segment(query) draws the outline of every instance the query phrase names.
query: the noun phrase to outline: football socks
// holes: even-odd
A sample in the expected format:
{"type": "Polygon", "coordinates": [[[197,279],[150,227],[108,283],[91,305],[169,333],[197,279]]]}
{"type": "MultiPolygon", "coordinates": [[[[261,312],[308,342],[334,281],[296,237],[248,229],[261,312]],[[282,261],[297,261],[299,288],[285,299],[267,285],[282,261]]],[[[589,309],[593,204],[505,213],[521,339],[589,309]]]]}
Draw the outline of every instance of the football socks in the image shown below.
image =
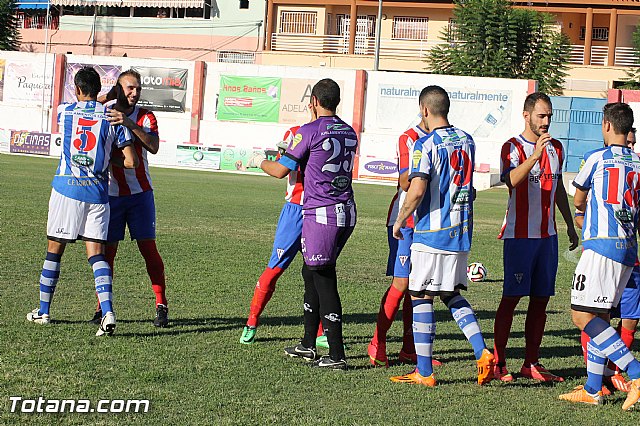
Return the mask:
{"type": "Polygon", "coordinates": [[[254,290],[254,292],[250,307],[250,313],[247,322],[247,326],[252,327],[257,327],[259,323],[259,318],[275,291],[276,283],[280,276],[284,273],[284,269],[278,268],[271,268],[267,267],[260,276],[254,290]]]}
{"type": "Polygon", "coordinates": [[[585,326],[584,330],[591,338],[591,344],[630,376],[631,380],[640,378],[640,363],[634,357],[614,329],[604,320],[596,316],[585,326]]]}
{"type": "Polygon", "coordinates": [[[108,264],[104,255],[100,254],[90,257],[88,260],[93,270],[95,282],[95,287],[96,291],[102,311],[105,315],[108,312],[113,312],[112,299],[112,282],[111,269],[108,264]]]}
{"type": "Polygon", "coordinates": [[[478,360],[482,357],[483,351],[486,347],[485,342],[474,312],[468,301],[462,296],[458,294],[450,298],[443,300],[446,304],[455,320],[467,339],[472,345],[476,360],[478,360]]]}
{"type": "Polygon", "coordinates": [[[433,343],[435,338],[436,326],[432,300],[420,299],[412,299],[413,311],[413,317],[414,339],[417,358],[417,369],[419,374],[424,377],[428,377],[433,373],[432,360],[433,343]]]}
{"type": "Polygon", "coordinates": [[[52,300],[58,280],[59,280],[61,255],[47,252],[40,278],[40,314],[49,314],[50,308],[50,304],[52,300]]]}

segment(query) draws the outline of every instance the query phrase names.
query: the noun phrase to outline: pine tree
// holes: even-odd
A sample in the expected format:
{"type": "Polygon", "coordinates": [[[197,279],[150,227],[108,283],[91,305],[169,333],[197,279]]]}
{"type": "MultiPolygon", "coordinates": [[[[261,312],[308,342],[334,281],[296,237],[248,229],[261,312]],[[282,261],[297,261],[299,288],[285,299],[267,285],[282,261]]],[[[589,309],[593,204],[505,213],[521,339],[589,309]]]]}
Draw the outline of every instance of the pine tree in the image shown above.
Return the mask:
{"type": "Polygon", "coordinates": [[[528,79],[536,79],[539,83],[539,89],[549,94],[560,94],[562,90],[571,46],[567,37],[552,28],[551,16],[533,10],[512,8],[507,0],[455,0],[455,7],[453,13],[454,25],[441,36],[442,40],[448,42],[432,49],[427,60],[429,69],[435,73],[458,75],[528,79]]]}
{"type": "MultiPolygon", "coordinates": [[[[624,85],[620,88],[626,89],[633,90],[640,90],[640,67],[635,67],[626,71],[627,77],[624,81],[624,85]]],[[[640,25],[638,25],[635,30],[632,36],[632,42],[637,62],[640,62],[640,25]]]]}
{"type": "Polygon", "coordinates": [[[16,13],[17,11],[17,4],[15,0],[0,0],[0,50],[18,50],[20,45],[20,41],[19,24],[16,13]]]}

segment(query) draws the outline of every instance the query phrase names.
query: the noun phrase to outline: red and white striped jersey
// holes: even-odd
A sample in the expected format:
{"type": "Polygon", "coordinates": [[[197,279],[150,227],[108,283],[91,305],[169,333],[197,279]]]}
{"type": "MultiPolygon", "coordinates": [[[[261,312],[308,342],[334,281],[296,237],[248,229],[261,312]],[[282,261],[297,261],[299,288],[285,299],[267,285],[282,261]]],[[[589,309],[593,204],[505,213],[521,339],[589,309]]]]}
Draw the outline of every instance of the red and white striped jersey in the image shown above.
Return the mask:
{"type": "MultiPolygon", "coordinates": [[[[427,135],[427,133],[417,125],[405,131],[399,138],[396,150],[396,158],[398,165],[398,173],[401,174],[410,170],[411,166],[410,161],[410,153],[412,153],[415,143],[418,139],[427,135]]],[[[392,200],[389,208],[388,215],[387,226],[393,226],[394,222],[396,221],[399,209],[407,195],[398,184],[397,191],[392,200]]],[[[413,229],[414,224],[413,215],[407,219],[406,226],[413,229]]]]}
{"type": "MultiPolygon", "coordinates": [[[[303,173],[298,169],[298,170],[290,172],[288,176],[285,200],[295,204],[302,205],[304,192],[303,189],[303,173]]],[[[288,145],[290,148],[294,137],[300,126],[293,126],[285,132],[283,139],[288,145]]]]}
{"type": "MultiPolygon", "coordinates": [[[[134,169],[126,169],[119,167],[110,166],[109,196],[117,196],[130,195],[152,190],[151,179],[148,168],[147,151],[137,137],[134,146],[137,154],[140,161],[138,167],[134,169]]],[[[127,116],[138,125],[143,128],[146,133],[158,136],[158,129],[156,117],[152,112],[146,109],[135,106],[133,112],[127,116]]],[[[112,157],[122,157],[123,155],[121,150],[114,150],[112,157]]]]}
{"type": "MultiPolygon", "coordinates": [[[[556,234],[555,211],[555,198],[558,181],[562,179],[562,170],[564,159],[564,154],[562,144],[553,138],[540,159],[530,171],[527,181],[510,190],[507,211],[498,239],[517,238],[545,238],[556,234]]],[[[504,182],[506,174],[524,162],[535,151],[535,142],[527,141],[521,134],[504,143],[501,152],[501,178],[504,182]]]]}

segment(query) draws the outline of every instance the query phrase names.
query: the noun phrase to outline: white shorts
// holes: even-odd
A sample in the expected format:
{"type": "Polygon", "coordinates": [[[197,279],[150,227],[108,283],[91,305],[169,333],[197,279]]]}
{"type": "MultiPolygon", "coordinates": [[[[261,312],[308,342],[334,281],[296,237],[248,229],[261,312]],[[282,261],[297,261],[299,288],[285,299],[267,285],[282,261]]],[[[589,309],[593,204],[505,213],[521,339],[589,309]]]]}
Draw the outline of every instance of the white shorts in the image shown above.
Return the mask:
{"type": "Polygon", "coordinates": [[[411,270],[409,278],[409,290],[411,295],[422,298],[425,294],[433,296],[450,294],[460,289],[467,290],[467,272],[468,252],[458,252],[449,254],[425,252],[411,249],[411,270]]]}
{"type": "Polygon", "coordinates": [[[632,272],[633,268],[614,261],[591,250],[585,250],[582,254],[576,268],[573,280],[571,295],[571,306],[572,310],[594,313],[609,313],[610,309],[618,305],[632,272]]]}
{"type": "Polygon", "coordinates": [[[109,204],[96,204],[75,200],[62,195],[56,191],[52,190],[49,202],[49,206],[47,228],[47,235],[49,239],[64,243],[73,242],[79,239],[100,242],[105,242],[107,239],[110,211],[109,204]]]}

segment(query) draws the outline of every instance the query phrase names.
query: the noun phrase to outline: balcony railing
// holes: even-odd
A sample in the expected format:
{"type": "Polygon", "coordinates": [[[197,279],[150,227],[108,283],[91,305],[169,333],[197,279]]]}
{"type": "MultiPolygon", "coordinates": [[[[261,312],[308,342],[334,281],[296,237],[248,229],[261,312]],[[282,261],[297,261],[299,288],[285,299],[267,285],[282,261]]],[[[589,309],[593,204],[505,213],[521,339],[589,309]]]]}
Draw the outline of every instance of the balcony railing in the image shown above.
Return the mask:
{"type": "MultiPolygon", "coordinates": [[[[41,15],[33,16],[27,16],[22,14],[18,14],[18,24],[19,28],[26,29],[46,29],[47,25],[46,17],[41,15]]],[[[51,16],[49,24],[49,29],[58,29],[59,25],[59,16],[51,16]]]]}
{"type": "MultiPolygon", "coordinates": [[[[614,64],[616,66],[640,66],[640,59],[635,54],[633,48],[629,47],[616,47],[615,51],[614,64]]],[[[608,61],[609,50],[607,46],[592,46],[591,51],[591,58],[590,65],[606,65],[608,61]]],[[[575,64],[584,64],[584,45],[573,45],[571,51],[569,62],[575,64]]]]}
{"type": "MultiPolygon", "coordinates": [[[[286,51],[337,54],[348,54],[349,42],[349,35],[294,35],[273,33],[272,38],[272,51],[286,51]]],[[[404,57],[422,59],[426,57],[430,49],[443,42],[433,41],[381,39],[380,55],[388,57],[404,57]]],[[[635,54],[632,47],[616,47],[615,52],[614,66],[640,66],[640,59],[635,54]]],[[[356,35],[354,49],[354,55],[375,55],[375,38],[356,35]]],[[[609,50],[607,46],[591,46],[591,60],[590,65],[607,65],[609,50]]],[[[572,45],[570,54],[569,63],[584,64],[584,45],[572,45]]]]}
{"type": "MultiPolygon", "coordinates": [[[[298,35],[280,34],[274,33],[272,36],[272,50],[277,51],[290,51],[316,53],[343,54],[348,54],[349,46],[349,36],[337,35],[316,36],[314,35],[298,35]]],[[[424,58],[429,50],[439,43],[430,41],[381,39],[380,44],[380,56],[402,57],[424,58]]],[[[356,35],[354,49],[354,54],[359,55],[375,55],[375,38],[356,35]]]]}

